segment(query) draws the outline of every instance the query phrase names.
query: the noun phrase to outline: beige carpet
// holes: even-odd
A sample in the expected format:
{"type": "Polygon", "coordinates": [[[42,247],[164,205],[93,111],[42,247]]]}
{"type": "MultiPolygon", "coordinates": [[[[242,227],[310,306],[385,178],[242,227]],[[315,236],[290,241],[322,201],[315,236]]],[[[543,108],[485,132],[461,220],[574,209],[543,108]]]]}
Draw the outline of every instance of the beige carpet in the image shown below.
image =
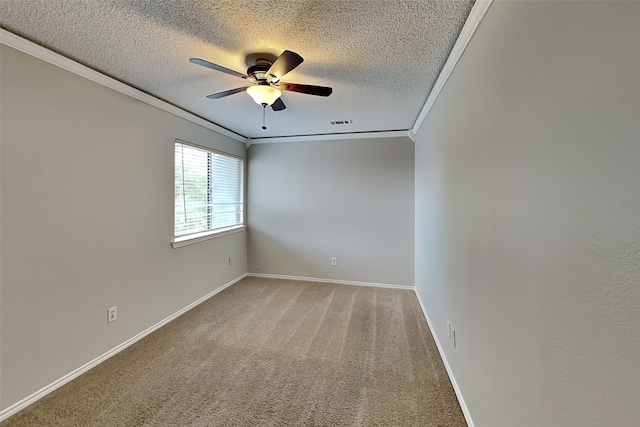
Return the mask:
{"type": "Polygon", "coordinates": [[[466,426],[461,410],[413,291],[269,279],[246,278],[154,333],[5,421],[0,426],[379,426],[466,426]]]}

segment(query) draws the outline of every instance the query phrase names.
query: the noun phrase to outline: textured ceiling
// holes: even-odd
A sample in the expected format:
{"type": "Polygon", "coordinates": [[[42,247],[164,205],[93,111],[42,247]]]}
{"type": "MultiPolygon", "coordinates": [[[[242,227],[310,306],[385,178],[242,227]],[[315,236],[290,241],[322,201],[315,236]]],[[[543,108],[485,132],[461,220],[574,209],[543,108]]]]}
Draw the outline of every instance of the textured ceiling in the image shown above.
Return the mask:
{"type": "Polygon", "coordinates": [[[413,126],[461,30],[473,4],[473,0],[452,1],[380,0],[85,0],[0,0],[0,24],[6,29],[241,135],[250,138],[360,132],[406,130],[413,126]],[[189,63],[189,57],[199,57],[245,74],[258,52],[276,56],[286,49],[296,51],[305,61],[286,76],[285,81],[333,87],[333,94],[327,98],[283,91],[282,98],[288,109],[277,112],[267,108],[267,131],[262,131],[262,109],[245,92],[215,100],[205,98],[208,94],[244,86],[245,80],[189,63]],[[331,125],[335,120],[353,120],[350,125],[331,125]]]}

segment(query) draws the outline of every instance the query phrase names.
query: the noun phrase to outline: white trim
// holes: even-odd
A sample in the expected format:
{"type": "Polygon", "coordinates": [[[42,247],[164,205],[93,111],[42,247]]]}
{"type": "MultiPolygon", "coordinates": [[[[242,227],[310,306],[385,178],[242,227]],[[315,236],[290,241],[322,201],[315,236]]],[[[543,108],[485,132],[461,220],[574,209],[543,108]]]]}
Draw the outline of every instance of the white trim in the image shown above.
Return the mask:
{"type": "Polygon", "coordinates": [[[443,68],[436,81],[411,131],[414,136],[417,132],[422,124],[453,71],[458,61],[466,49],[479,25],[493,2],[493,0],[477,0],[474,5],[443,68]]]}
{"type": "Polygon", "coordinates": [[[475,427],[471,415],[465,402],[461,391],[456,381],[452,370],[449,364],[440,342],[431,321],[416,289],[414,287],[414,291],[425,318],[445,367],[451,383],[457,397],[466,421],[469,427],[475,427]]]}
{"type": "Polygon", "coordinates": [[[99,84],[129,96],[150,105],[226,136],[247,145],[247,138],[170,104],[155,97],[72,60],[3,29],[0,29],[0,43],[8,46],[30,55],[99,84]]]}
{"type": "Polygon", "coordinates": [[[414,290],[414,286],[390,284],[368,282],[350,281],[334,279],[318,278],[284,275],[251,273],[247,273],[246,277],[271,278],[288,280],[305,281],[313,282],[332,283],[348,285],[364,286],[399,289],[414,290]]]}
{"type": "Polygon", "coordinates": [[[243,143],[248,147],[253,144],[265,143],[302,142],[341,139],[382,138],[395,137],[408,137],[413,141],[413,137],[418,131],[477,29],[494,0],[477,0],[472,9],[455,44],[418,117],[410,130],[374,132],[325,134],[266,138],[247,138],[186,111],[74,61],[1,28],[0,31],[0,43],[8,46],[124,94],[228,137],[243,143]]]}
{"type": "Polygon", "coordinates": [[[172,248],[177,248],[207,240],[216,238],[240,232],[244,232],[246,229],[246,225],[239,225],[217,230],[212,230],[205,232],[176,237],[172,243],[171,241],[172,248]]]}
{"type": "Polygon", "coordinates": [[[409,130],[400,130],[396,131],[367,132],[353,133],[320,134],[315,135],[291,136],[264,138],[248,138],[248,146],[255,144],[275,143],[298,142],[308,142],[328,140],[345,140],[371,138],[380,138],[407,137],[413,139],[409,130]]]}
{"type": "Polygon", "coordinates": [[[125,349],[193,308],[244,278],[248,275],[244,274],[225,284],[173,314],[103,354],[34,393],[0,412],[0,422],[11,416],[50,393],[69,382],[125,349]]]}

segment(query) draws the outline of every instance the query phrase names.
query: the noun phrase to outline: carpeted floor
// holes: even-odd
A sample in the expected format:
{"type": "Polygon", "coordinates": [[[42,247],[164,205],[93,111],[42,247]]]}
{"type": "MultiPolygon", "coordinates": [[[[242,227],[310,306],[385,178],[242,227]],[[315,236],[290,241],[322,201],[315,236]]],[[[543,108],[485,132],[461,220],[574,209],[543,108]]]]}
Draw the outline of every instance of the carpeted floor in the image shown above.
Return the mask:
{"type": "Polygon", "coordinates": [[[245,278],[164,327],[0,424],[0,426],[375,426],[467,426],[414,292],[405,290],[255,278],[245,278]]]}

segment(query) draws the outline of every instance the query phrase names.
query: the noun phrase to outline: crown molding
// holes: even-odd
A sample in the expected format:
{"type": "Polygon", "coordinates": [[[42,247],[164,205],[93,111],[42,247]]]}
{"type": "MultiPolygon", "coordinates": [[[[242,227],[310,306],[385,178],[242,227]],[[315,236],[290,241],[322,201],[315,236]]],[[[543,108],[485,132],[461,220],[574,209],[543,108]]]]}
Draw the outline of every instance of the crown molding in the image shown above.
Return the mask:
{"type": "Polygon", "coordinates": [[[494,0],[476,0],[474,5],[452,50],[438,78],[413,126],[410,130],[372,132],[352,133],[342,133],[263,138],[247,138],[157,98],[151,95],[63,56],[4,29],[0,29],[0,43],[8,46],[66,70],[153,106],[201,126],[243,143],[248,147],[253,144],[318,141],[340,139],[386,138],[393,137],[407,137],[414,141],[414,137],[425,119],[477,29],[494,0]]]}
{"type": "Polygon", "coordinates": [[[352,133],[342,133],[324,134],[277,137],[255,138],[248,138],[248,146],[255,144],[281,143],[292,142],[308,142],[330,140],[350,140],[355,139],[378,138],[406,137],[414,141],[413,137],[409,130],[398,130],[396,131],[360,132],[352,133]]]}
{"type": "Polygon", "coordinates": [[[196,124],[243,143],[247,144],[247,138],[186,111],[115,79],[79,63],[19,36],[4,29],[0,29],[0,43],[56,66],[63,69],[138,100],[196,124]]]}
{"type": "Polygon", "coordinates": [[[430,93],[428,98],[411,130],[412,135],[416,134],[428,114],[453,71],[457,63],[466,49],[477,29],[493,2],[493,0],[476,0],[459,36],[447,60],[430,93]]]}

